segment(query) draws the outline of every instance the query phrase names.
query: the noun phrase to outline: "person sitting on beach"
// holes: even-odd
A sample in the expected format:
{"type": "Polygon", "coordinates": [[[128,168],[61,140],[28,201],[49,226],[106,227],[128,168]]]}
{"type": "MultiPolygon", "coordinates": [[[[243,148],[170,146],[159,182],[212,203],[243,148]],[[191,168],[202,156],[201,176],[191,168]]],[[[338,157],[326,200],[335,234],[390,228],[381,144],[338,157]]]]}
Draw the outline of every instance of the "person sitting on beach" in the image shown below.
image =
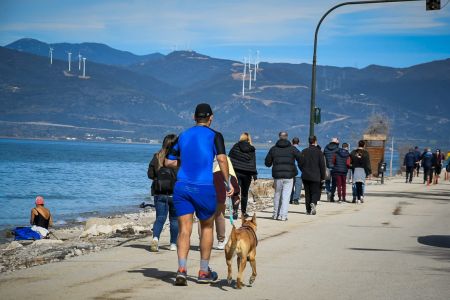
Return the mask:
{"type": "Polygon", "coordinates": [[[32,230],[37,231],[42,237],[46,237],[48,234],[48,228],[53,225],[53,222],[50,210],[44,207],[44,198],[41,196],[37,196],[35,202],[35,207],[31,209],[31,213],[30,224],[33,225],[32,230]]]}

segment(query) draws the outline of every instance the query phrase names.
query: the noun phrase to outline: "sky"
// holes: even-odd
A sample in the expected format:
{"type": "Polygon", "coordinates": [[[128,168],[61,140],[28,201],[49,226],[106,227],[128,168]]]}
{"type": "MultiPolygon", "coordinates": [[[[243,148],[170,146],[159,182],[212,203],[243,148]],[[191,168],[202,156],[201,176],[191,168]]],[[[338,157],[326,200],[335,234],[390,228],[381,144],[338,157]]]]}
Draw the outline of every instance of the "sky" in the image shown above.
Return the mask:
{"type": "MultiPolygon", "coordinates": [[[[4,46],[18,39],[26,37],[33,38],[49,43],[68,42],[72,43],[89,42],[103,43],[115,48],[142,55],[157,52],[167,54],[174,50],[192,50],[215,57],[242,61],[244,56],[254,55],[259,49],[260,61],[299,63],[311,63],[315,28],[322,15],[330,8],[341,1],[317,0],[227,0],[186,0],[182,1],[164,0],[157,1],[129,0],[125,1],[109,0],[79,0],[75,1],[55,0],[0,0],[0,45],[4,46]]],[[[405,67],[421,63],[450,57],[450,4],[439,11],[425,11],[425,0],[411,2],[355,5],[338,8],[325,19],[319,32],[317,62],[322,65],[345,66],[361,68],[371,64],[398,67],[405,67]]],[[[445,6],[448,0],[443,0],[441,5],[445,6]]]]}

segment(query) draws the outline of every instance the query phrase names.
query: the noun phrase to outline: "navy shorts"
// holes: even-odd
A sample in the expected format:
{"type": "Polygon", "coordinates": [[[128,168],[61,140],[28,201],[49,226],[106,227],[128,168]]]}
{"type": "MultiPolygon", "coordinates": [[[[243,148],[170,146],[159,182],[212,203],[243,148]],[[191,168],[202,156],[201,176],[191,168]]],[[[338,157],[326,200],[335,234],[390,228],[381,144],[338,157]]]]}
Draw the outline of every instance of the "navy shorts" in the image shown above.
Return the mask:
{"type": "Polygon", "coordinates": [[[178,181],[175,185],[173,196],[173,202],[175,207],[176,213],[178,217],[188,214],[192,214],[195,212],[199,220],[207,220],[215,214],[217,204],[216,193],[214,185],[196,185],[178,181]]]}

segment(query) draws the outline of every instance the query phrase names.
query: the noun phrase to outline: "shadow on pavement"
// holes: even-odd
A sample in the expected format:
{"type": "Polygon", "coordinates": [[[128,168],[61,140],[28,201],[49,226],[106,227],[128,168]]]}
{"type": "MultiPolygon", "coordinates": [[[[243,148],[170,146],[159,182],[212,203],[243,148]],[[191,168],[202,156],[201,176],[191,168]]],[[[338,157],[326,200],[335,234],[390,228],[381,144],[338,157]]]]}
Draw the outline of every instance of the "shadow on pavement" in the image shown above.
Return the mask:
{"type": "MultiPolygon", "coordinates": [[[[162,271],[156,268],[142,268],[144,269],[136,270],[131,270],[127,272],[130,273],[141,273],[146,277],[148,277],[161,280],[162,281],[173,285],[175,281],[176,273],[177,272],[167,271],[162,271]]],[[[188,276],[188,281],[193,281],[195,280],[189,277],[188,276]]]]}
{"type": "Polygon", "coordinates": [[[450,236],[448,235],[430,235],[426,236],[422,236],[417,238],[418,243],[429,246],[431,246],[443,248],[450,248],[450,236]]]}
{"type": "Polygon", "coordinates": [[[433,190],[429,192],[403,192],[381,193],[366,193],[366,196],[382,197],[387,198],[407,198],[411,199],[432,200],[437,200],[450,201],[450,191],[446,190],[442,190],[438,189],[440,190],[433,190]]]}
{"type": "Polygon", "coordinates": [[[143,249],[149,252],[151,252],[150,249],[150,245],[148,244],[129,244],[131,245],[126,245],[123,247],[127,247],[139,249],[143,249]]]}
{"type": "Polygon", "coordinates": [[[383,252],[398,251],[400,250],[388,249],[371,248],[347,248],[351,250],[364,251],[368,251],[383,252]]]}

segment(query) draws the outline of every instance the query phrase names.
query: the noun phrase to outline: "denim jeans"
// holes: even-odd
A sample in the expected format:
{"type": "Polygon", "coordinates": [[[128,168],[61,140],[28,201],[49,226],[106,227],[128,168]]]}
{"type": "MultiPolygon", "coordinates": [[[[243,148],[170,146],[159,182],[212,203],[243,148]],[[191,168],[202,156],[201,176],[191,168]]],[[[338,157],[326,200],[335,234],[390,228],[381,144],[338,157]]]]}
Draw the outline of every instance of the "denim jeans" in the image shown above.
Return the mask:
{"type": "Polygon", "coordinates": [[[291,196],[291,201],[295,200],[299,200],[301,199],[302,181],[301,177],[294,177],[294,187],[291,196]]]}
{"type": "Polygon", "coordinates": [[[168,214],[169,214],[170,230],[170,243],[176,243],[178,234],[178,221],[176,215],[175,208],[173,202],[172,196],[164,195],[155,195],[154,198],[156,214],[156,218],[153,227],[153,237],[157,237],[159,239],[168,214]]]}

